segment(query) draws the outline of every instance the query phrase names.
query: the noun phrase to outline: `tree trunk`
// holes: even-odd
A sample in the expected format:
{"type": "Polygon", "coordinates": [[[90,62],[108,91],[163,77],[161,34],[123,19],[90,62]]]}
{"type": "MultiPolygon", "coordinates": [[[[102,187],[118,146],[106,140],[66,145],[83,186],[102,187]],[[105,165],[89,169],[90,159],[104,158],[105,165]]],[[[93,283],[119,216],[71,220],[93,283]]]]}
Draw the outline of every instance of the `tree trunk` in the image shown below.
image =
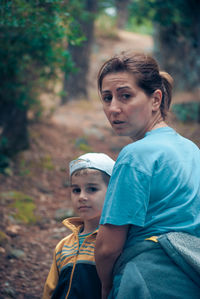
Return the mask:
{"type": "Polygon", "coordinates": [[[124,29],[127,21],[128,19],[128,6],[131,1],[129,0],[115,0],[115,2],[117,13],[117,28],[120,29],[124,29]]]}
{"type": "Polygon", "coordinates": [[[97,7],[97,1],[90,0],[86,0],[85,10],[90,13],[88,20],[82,20],[80,16],[77,16],[82,31],[87,40],[80,45],[82,46],[77,46],[69,45],[68,49],[72,57],[72,59],[75,64],[76,70],[70,74],[66,73],[64,74],[63,93],[64,94],[61,100],[61,104],[64,104],[69,101],[74,100],[78,100],[81,98],[88,98],[88,80],[89,64],[94,32],[94,13],[96,13],[97,7]]]}
{"type": "Polygon", "coordinates": [[[27,149],[29,145],[27,127],[27,109],[20,109],[13,101],[8,103],[4,103],[0,104],[0,124],[1,128],[0,137],[0,156],[8,157],[12,157],[18,152],[22,150],[27,149]]]}

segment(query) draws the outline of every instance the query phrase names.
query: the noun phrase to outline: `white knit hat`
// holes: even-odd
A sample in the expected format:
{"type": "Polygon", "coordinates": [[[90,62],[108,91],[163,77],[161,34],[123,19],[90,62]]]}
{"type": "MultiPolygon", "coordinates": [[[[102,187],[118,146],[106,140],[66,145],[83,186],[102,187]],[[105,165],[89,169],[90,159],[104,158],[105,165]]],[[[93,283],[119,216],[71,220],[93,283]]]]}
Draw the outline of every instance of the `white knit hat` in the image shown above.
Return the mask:
{"type": "Polygon", "coordinates": [[[82,155],[75,160],[71,161],[69,164],[69,170],[70,176],[77,170],[88,168],[96,169],[104,172],[110,176],[111,176],[114,164],[115,164],[115,161],[105,154],[103,153],[89,153],[82,155]]]}

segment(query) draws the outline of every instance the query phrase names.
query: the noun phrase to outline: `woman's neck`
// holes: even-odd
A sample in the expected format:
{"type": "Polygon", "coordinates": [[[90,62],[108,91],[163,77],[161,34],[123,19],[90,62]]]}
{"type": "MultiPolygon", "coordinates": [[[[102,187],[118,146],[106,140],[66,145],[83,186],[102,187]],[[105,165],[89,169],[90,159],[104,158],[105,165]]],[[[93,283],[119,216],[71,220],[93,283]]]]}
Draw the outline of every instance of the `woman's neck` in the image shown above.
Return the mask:
{"type": "Polygon", "coordinates": [[[159,115],[153,120],[155,121],[152,121],[151,125],[149,125],[147,129],[142,132],[140,132],[140,134],[138,136],[130,137],[133,141],[134,142],[139,140],[143,138],[144,138],[144,137],[146,133],[156,129],[159,128],[168,126],[166,122],[163,119],[161,115],[159,115]]]}
{"type": "Polygon", "coordinates": [[[168,126],[166,122],[163,120],[161,120],[161,121],[155,124],[150,131],[152,130],[156,130],[155,129],[168,126]]]}
{"type": "Polygon", "coordinates": [[[147,130],[149,131],[159,128],[167,126],[167,125],[163,119],[163,118],[160,111],[157,111],[154,116],[152,123],[149,129],[147,130]]]}

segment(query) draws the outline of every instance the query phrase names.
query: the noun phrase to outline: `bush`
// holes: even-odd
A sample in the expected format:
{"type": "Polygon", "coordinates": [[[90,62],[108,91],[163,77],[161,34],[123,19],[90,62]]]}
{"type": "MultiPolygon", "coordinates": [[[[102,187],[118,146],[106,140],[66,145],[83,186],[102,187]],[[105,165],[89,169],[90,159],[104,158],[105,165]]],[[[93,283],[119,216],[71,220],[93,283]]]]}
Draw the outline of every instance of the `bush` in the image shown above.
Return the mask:
{"type": "Polygon", "coordinates": [[[70,25],[73,21],[73,17],[72,13],[74,5],[80,1],[44,0],[13,0],[11,1],[1,1],[0,8],[0,38],[1,42],[0,53],[0,80],[1,84],[0,95],[0,171],[7,163],[7,158],[28,147],[28,133],[27,128],[28,124],[27,115],[28,111],[32,109],[36,115],[42,110],[38,102],[40,91],[45,89],[45,85],[48,80],[56,78],[58,70],[63,69],[67,72],[71,71],[73,67],[70,55],[67,49],[67,43],[75,43],[80,41],[80,32],[77,30],[70,29],[70,25]],[[35,107],[38,107],[39,111],[35,111],[35,107]]]}

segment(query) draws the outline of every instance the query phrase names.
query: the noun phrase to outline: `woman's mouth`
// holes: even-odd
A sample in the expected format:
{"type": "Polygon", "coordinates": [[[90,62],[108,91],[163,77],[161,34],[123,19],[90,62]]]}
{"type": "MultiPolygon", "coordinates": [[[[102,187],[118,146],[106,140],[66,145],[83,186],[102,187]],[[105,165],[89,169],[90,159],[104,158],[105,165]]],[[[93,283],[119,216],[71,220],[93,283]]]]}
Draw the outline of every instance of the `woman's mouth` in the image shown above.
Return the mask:
{"type": "Polygon", "coordinates": [[[112,126],[115,128],[122,128],[120,127],[124,126],[125,122],[123,121],[118,120],[114,120],[113,122],[112,120],[112,126]]]}

